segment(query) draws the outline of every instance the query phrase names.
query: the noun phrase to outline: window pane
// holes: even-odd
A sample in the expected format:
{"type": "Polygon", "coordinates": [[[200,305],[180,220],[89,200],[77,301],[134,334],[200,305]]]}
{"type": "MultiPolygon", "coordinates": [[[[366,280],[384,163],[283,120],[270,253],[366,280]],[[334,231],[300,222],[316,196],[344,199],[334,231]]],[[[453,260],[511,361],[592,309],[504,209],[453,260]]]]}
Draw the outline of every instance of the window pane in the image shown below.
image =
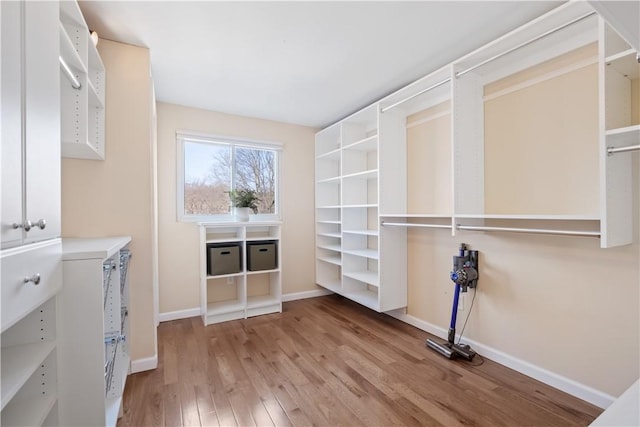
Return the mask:
{"type": "Polygon", "coordinates": [[[201,215],[228,214],[230,205],[228,193],[231,187],[231,151],[229,146],[185,141],[184,146],[184,215],[201,215]]]}
{"type": "Polygon", "coordinates": [[[274,151],[248,148],[243,148],[237,147],[235,153],[235,164],[236,168],[235,187],[239,189],[255,190],[261,200],[258,204],[258,214],[274,214],[276,211],[276,157],[274,151]]]}

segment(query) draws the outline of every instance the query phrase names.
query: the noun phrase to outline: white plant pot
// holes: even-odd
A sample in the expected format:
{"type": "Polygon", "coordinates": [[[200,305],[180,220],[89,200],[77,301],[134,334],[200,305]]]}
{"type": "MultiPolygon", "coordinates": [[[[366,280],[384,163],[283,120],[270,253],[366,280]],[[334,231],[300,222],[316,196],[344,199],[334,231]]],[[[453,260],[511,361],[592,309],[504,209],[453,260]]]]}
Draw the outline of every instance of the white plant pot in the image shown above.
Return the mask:
{"type": "Polygon", "coordinates": [[[235,216],[237,221],[241,222],[245,222],[249,221],[252,210],[251,208],[243,208],[235,207],[235,216]]]}

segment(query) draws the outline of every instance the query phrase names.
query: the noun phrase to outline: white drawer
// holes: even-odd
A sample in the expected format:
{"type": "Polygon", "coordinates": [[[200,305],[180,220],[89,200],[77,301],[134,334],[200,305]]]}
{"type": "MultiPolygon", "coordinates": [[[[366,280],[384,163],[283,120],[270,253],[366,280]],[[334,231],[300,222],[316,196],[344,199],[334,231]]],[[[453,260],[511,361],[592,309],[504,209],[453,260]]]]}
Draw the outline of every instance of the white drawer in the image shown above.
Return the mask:
{"type": "Polygon", "coordinates": [[[1,330],[4,331],[60,291],[62,284],[62,250],[60,238],[55,240],[33,244],[5,250],[0,252],[1,272],[1,330]],[[33,278],[39,276],[39,283],[35,285],[34,281],[25,282],[26,278],[33,278]]]}

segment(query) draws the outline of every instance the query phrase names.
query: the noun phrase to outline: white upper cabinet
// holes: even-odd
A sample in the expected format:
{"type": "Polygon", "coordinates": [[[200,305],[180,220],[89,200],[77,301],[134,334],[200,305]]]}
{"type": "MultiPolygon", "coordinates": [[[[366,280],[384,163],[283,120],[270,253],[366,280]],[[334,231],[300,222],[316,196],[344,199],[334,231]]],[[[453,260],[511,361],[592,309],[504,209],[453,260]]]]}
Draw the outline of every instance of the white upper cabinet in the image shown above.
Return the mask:
{"type": "Polygon", "coordinates": [[[2,247],[4,248],[60,236],[60,134],[59,39],[50,35],[58,32],[58,2],[2,2],[2,71],[2,232],[2,247]]]}

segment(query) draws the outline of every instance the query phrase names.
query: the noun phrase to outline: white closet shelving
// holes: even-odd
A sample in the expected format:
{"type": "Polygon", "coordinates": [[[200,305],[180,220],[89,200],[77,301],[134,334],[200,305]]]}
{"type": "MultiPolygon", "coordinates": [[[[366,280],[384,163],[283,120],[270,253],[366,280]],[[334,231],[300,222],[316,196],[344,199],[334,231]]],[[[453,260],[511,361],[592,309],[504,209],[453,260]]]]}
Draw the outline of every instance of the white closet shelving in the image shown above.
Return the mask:
{"type": "Polygon", "coordinates": [[[280,222],[259,222],[218,223],[200,223],[200,232],[201,315],[205,325],[282,311],[281,280],[280,222]],[[213,247],[230,247],[237,251],[232,256],[237,268],[231,273],[209,274],[208,265],[213,261],[208,254],[208,248],[213,247]],[[269,254],[275,264],[265,269],[260,268],[252,270],[248,259],[251,245],[267,245],[269,254]]]}
{"type": "Polygon", "coordinates": [[[600,19],[600,37],[599,52],[600,58],[599,81],[599,97],[605,101],[600,103],[600,191],[602,215],[602,240],[612,246],[630,243],[632,232],[631,204],[633,199],[631,185],[633,164],[632,159],[633,152],[609,152],[640,145],[640,58],[637,51],[631,48],[604,20],[600,19]]]}
{"type": "Polygon", "coordinates": [[[409,226],[449,230],[454,235],[470,231],[536,233],[600,238],[602,248],[632,243],[632,149],[639,144],[640,126],[637,89],[639,71],[636,52],[601,21],[586,2],[569,2],[317,133],[316,137],[316,283],[380,311],[406,306],[406,233],[409,226]]]}
{"type": "Polygon", "coordinates": [[[60,80],[62,116],[62,157],[100,160],[104,160],[105,154],[105,69],[95,45],[91,39],[87,25],[76,1],[60,1],[60,22],[59,26],[61,75],[60,80]],[[72,74],[76,81],[72,82],[68,73],[72,74]]]}
{"type": "Polygon", "coordinates": [[[402,274],[401,269],[390,263],[384,268],[380,267],[382,242],[400,249],[386,256],[401,256],[407,233],[396,230],[381,237],[378,219],[382,206],[392,206],[404,198],[403,186],[393,181],[395,175],[386,173],[387,180],[383,182],[380,178],[384,169],[391,170],[404,164],[404,151],[399,144],[393,150],[385,151],[379,144],[379,126],[380,114],[376,104],[351,116],[340,123],[319,133],[316,142],[316,275],[318,284],[332,291],[343,295],[377,311],[384,311],[406,306],[406,291],[391,286],[381,287],[381,277],[402,274]],[[381,198],[382,187],[399,189],[381,198]]]}
{"type": "Polygon", "coordinates": [[[130,358],[128,340],[129,326],[128,269],[131,253],[127,247],[131,237],[114,237],[93,239],[63,239],[64,287],[58,299],[59,349],[59,415],[61,425],[74,426],[100,425],[105,426],[115,426],[122,407],[122,398],[127,376],[130,371],[130,358]]]}

